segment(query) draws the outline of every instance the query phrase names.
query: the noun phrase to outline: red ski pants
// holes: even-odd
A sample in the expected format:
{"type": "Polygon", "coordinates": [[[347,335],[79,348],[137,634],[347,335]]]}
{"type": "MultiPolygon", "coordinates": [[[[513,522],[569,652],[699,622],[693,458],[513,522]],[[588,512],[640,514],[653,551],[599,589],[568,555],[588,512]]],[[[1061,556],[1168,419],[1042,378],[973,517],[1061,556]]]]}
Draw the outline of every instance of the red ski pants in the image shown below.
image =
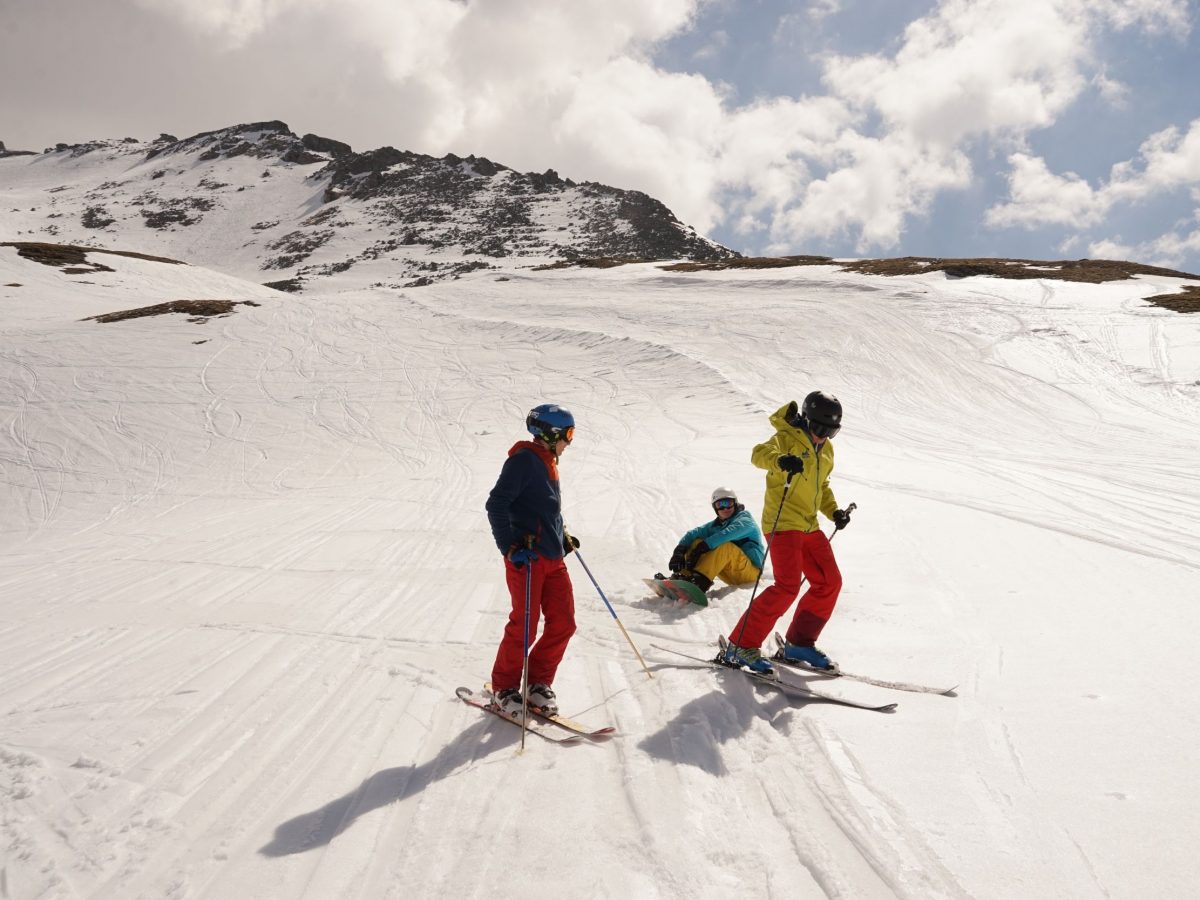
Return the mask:
{"type": "Polygon", "coordinates": [[[505,560],[506,580],[511,597],[512,607],[492,670],[492,685],[495,692],[510,688],[520,688],[524,658],[526,583],[530,578],[529,637],[529,684],[552,684],[568,643],[576,628],[572,585],[564,560],[548,560],[539,558],[520,568],[505,560]],[[545,618],[545,627],[541,637],[537,639],[539,620],[543,614],[545,618]]]}
{"type": "Polygon", "coordinates": [[[795,599],[800,589],[802,576],[807,578],[809,587],[798,605],[786,634],[788,643],[813,645],[832,614],[842,586],[842,578],[828,540],[821,530],[812,532],[790,531],[777,531],[771,541],[770,554],[775,581],[756,598],[730,634],[730,640],[741,647],[760,648],[778,620],[795,599]]]}

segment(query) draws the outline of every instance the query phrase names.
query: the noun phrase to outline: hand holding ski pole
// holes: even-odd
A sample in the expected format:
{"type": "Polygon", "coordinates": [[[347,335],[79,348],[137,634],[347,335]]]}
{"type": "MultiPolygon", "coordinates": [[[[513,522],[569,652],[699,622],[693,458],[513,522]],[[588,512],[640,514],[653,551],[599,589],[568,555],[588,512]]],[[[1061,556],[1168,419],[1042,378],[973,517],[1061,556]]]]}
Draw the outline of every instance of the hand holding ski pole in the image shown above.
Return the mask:
{"type": "Polygon", "coordinates": [[[835,532],[843,529],[850,524],[851,517],[851,513],[857,508],[855,502],[843,509],[836,509],[832,517],[835,527],[835,532]]]}

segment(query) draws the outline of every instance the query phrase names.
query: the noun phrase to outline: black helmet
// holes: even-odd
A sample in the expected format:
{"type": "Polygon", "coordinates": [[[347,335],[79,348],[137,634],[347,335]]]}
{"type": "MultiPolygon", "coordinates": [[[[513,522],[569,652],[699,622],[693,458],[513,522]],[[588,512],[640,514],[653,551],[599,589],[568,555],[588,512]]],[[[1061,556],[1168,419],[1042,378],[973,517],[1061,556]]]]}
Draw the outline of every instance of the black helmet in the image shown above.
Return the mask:
{"type": "Polygon", "coordinates": [[[803,403],[802,411],[808,425],[808,430],[813,436],[823,438],[833,438],[841,429],[842,405],[835,396],[822,391],[815,391],[807,395],[803,403]]]}

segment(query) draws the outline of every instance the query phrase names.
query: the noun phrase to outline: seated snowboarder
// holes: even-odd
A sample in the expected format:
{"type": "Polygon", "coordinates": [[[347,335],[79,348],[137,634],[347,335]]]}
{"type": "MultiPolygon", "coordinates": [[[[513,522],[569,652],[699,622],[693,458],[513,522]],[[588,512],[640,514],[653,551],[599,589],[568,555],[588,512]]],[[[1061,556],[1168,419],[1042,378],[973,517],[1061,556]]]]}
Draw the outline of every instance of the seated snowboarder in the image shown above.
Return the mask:
{"type": "Polygon", "coordinates": [[[716,518],[689,530],[679,541],[670,560],[671,578],[688,580],[706,592],[718,578],[730,585],[752,584],[759,577],[765,556],[764,542],[758,525],[751,514],[740,504],[734,491],[723,486],[713,490],[711,499],[716,518]]]}

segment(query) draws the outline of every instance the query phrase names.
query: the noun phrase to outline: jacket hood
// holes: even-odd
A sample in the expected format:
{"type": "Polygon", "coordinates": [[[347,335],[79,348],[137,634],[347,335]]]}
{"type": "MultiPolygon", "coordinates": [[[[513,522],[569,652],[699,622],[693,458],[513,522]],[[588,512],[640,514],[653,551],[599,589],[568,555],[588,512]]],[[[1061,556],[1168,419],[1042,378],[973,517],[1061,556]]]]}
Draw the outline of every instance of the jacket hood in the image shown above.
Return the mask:
{"type": "Polygon", "coordinates": [[[507,453],[509,457],[523,451],[531,451],[545,463],[553,479],[558,479],[557,461],[553,453],[547,447],[534,441],[522,440],[514,444],[507,453]]]}
{"type": "Polygon", "coordinates": [[[803,437],[811,443],[807,434],[804,429],[793,425],[787,420],[786,413],[791,405],[790,401],[782,406],[774,413],[769,418],[771,425],[779,432],[803,437]]]}

